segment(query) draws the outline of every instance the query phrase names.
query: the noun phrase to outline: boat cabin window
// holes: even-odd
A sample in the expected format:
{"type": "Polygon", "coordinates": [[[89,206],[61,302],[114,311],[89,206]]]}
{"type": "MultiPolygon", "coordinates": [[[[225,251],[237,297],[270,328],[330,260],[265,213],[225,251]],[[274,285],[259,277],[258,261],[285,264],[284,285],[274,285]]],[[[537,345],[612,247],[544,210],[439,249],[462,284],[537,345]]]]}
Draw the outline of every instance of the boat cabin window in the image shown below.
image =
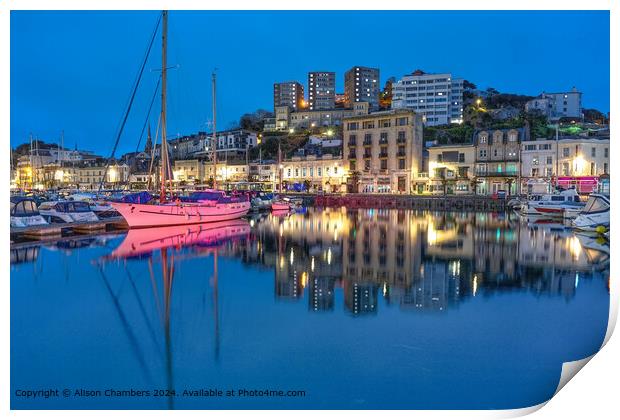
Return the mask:
{"type": "Polygon", "coordinates": [[[56,210],[60,212],[89,212],[90,208],[88,204],[84,202],[66,202],[64,203],[58,203],[56,206],[56,210]]]}
{"type": "Polygon", "coordinates": [[[38,215],[39,213],[37,209],[36,203],[33,201],[27,200],[16,203],[12,210],[12,214],[15,216],[29,216],[38,215]]]}
{"type": "Polygon", "coordinates": [[[68,211],[79,212],[89,212],[90,210],[88,203],[84,202],[73,202],[72,204],[71,202],[69,206],[70,210],[68,211]]]}
{"type": "Polygon", "coordinates": [[[603,199],[596,197],[594,197],[589,200],[584,208],[583,212],[592,212],[603,211],[608,210],[609,206],[603,199]]]}
{"type": "Polygon", "coordinates": [[[565,201],[565,197],[563,196],[551,196],[551,201],[565,201]]]}

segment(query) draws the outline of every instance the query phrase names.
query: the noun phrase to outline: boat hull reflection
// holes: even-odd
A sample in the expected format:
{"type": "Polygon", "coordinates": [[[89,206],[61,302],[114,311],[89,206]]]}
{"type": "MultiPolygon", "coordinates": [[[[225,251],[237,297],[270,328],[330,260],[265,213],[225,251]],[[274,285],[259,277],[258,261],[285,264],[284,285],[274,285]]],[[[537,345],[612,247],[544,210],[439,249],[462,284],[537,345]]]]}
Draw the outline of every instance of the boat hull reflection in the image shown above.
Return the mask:
{"type": "Polygon", "coordinates": [[[247,236],[250,232],[250,225],[246,219],[237,219],[228,221],[181,226],[176,226],[130,230],[121,244],[109,255],[107,259],[131,258],[149,254],[155,250],[173,247],[177,248],[195,246],[214,247],[229,239],[247,236]]]}

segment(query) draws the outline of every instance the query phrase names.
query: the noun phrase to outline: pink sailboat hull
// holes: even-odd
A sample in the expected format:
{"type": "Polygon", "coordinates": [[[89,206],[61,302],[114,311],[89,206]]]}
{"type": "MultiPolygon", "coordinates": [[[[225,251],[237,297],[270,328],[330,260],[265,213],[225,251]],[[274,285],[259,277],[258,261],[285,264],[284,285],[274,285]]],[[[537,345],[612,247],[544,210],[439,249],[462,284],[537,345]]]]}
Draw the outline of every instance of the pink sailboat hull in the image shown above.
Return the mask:
{"type": "Polygon", "coordinates": [[[208,205],[197,203],[164,204],[166,205],[152,204],[112,203],[110,204],[121,214],[128,224],[130,228],[140,228],[170,226],[186,225],[215,222],[237,219],[246,215],[250,209],[250,201],[242,201],[244,202],[226,203],[220,203],[213,205],[208,205]]]}

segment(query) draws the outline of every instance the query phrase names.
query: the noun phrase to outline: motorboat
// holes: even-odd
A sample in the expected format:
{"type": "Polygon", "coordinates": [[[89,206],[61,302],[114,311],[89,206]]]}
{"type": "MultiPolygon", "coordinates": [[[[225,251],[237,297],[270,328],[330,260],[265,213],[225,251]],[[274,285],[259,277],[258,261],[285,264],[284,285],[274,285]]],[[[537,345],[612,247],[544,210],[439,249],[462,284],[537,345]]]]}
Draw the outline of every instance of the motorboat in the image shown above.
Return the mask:
{"type": "Polygon", "coordinates": [[[251,204],[253,209],[259,210],[263,210],[270,209],[273,202],[274,198],[273,194],[262,193],[258,193],[256,196],[251,199],[251,204]]]}
{"type": "Polygon", "coordinates": [[[274,211],[288,211],[292,209],[295,205],[289,198],[285,197],[283,198],[279,198],[272,201],[271,206],[271,210],[274,211]]]}
{"type": "Polygon", "coordinates": [[[155,202],[148,192],[126,195],[121,202],[111,202],[112,206],[126,221],[130,228],[140,228],[195,224],[231,220],[245,216],[249,212],[250,204],[247,195],[237,196],[229,196],[222,194],[215,200],[198,199],[194,200],[189,199],[155,202]]]}
{"type": "Polygon", "coordinates": [[[604,233],[609,229],[610,223],[610,197],[607,195],[598,193],[594,193],[589,196],[590,197],[582,210],[572,222],[572,226],[576,229],[587,231],[595,231],[600,233],[604,233]]]}
{"type": "Polygon", "coordinates": [[[544,196],[545,195],[529,195],[527,198],[519,200],[519,204],[515,204],[513,208],[520,214],[525,216],[529,216],[538,215],[538,212],[532,208],[530,209],[528,205],[529,202],[538,201],[542,201],[544,196]]]}
{"type": "Polygon", "coordinates": [[[568,189],[555,194],[543,195],[527,201],[522,207],[521,214],[530,216],[535,215],[541,215],[549,217],[559,217],[568,218],[575,217],[582,210],[585,205],[580,199],[580,197],[574,189],[568,189]]]}
{"type": "Polygon", "coordinates": [[[42,203],[39,207],[40,214],[50,223],[61,223],[84,222],[93,222],[100,221],[96,214],[92,211],[88,203],[79,201],[74,201],[64,200],[62,201],[51,201],[42,203]]]}
{"type": "Polygon", "coordinates": [[[119,213],[111,206],[110,202],[104,199],[97,197],[97,195],[88,193],[75,193],[67,197],[68,200],[86,202],[94,213],[101,218],[119,216],[119,213]]]}
{"type": "Polygon", "coordinates": [[[14,196],[10,198],[10,227],[26,227],[44,225],[48,224],[44,217],[40,214],[39,209],[35,200],[31,198],[18,196],[14,196]]]}

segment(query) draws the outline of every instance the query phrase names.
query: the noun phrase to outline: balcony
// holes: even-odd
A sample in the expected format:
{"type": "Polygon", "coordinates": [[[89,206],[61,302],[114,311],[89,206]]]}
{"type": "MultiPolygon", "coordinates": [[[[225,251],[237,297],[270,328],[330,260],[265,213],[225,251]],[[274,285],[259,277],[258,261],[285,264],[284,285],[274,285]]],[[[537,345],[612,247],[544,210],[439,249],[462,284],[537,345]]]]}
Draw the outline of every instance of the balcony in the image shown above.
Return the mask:
{"type": "Polygon", "coordinates": [[[398,157],[404,157],[406,156],[406,152],[402,151],[398,151],[397,154],[398,157]]]}
{"type": "Polygon", "coordinates": [[[518,175],[518,171],[514,170],[506,171],[494,171],[476,170],[476,176],[483,177],[517,177],[518,175]]]}
{"type": "Polygon", "coordinates": [[[356,140],[349,140],[347,143],[348,146],[356,146],[357,143],[356,140]]]}
{"type": "Polygon", "coordinates": [[[364,145],[372,145],[372,140],[365,139],[363,142],[364,145]]]}
{"type": "Polygon", "coordinates": [[[379,144],[386,144],[388,143],[388,139],[387,138],[383,138],[379,140],[379,144]]]}
{"type": "Polygon", "coordinates": [[[406,138],[397,138],[397,142],[398,144],[402,144],[406,143],[406,138]]]}
{"type": "Polygon", "coordinates": [[[388,157],[388,153],[386,152],[380,152],[379,155],[380,158],[386,158],[388,157]]]}
{"type": "Polygon", "coordinates": [[[348,155],[348,158],[351,159],[355,159],[356,157],[356,152],[354,151],[350,151],[348,155]]]}
{"type": "Polygon", "coordinates": [[[368,152],[366,153],[364,153],[363,157],[366,158],[371,158],[372,156],[372,154],[368,152]]]}

